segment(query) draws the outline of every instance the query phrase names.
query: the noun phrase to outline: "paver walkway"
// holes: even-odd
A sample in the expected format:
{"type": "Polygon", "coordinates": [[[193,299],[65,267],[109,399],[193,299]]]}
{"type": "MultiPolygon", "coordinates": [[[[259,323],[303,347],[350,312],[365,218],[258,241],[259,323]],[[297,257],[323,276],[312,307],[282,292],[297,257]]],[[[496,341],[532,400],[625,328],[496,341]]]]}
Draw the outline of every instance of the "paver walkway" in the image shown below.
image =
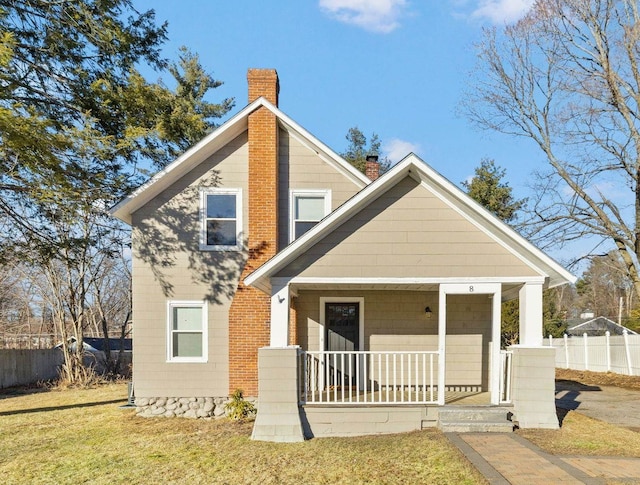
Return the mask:
{"type": "MultiPolygon", "coordinates": [[[[524,484],[528,485],[569,484],[602,484],[609,483],[640,484],[640,458],[577,456],[567,456],[553,455],[546,453],[529,441],[514,433],[447,433],[448,439],[457,446],[488,480],[490,484],[524,484]]],[[[560,380],[556,382],[556,407],[567,410],[575,410],[590,417],[608,422],[614,425],[640,429],[640,391],[624,389],[608,386],[585,385],[579,382],[560,380]]]]}
{"type": "Polygon", "coordinates": [[[583,484],[593,485],[609,483],[611,481],[640,484],[640,458],[629,458],[578,456],[554,456],[546,453],[529,441],[513,433],[446,433],[449,440],[456,445],[492,485],[510,484],[516,485],[583,484]]]}

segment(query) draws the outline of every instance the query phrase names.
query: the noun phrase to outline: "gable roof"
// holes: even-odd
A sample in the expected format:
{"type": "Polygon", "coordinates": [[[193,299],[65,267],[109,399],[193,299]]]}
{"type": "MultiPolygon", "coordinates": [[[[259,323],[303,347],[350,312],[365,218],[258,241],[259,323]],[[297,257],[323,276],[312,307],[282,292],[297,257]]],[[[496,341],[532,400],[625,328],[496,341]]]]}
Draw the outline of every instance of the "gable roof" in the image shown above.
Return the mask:
{"type": "Polygon", "coordinates": [[[629,334],[636,335],[636,332],[615,322],[608,318],[601,316],[581,323],[568,328],[567,329],[567,333],[573,335],[581,335],[584,333],[610,331],[621,336],[625,329],[629,334]]]}
{"type": "Polygon", "coordinates": [[[419,158],[415,154],[411,153],[375,182],[366,187],[348,201],[334,211],[315,226],[245,278],[245,283],[270,293],[270,278],[350,218],[408,176],[414,179],[429,190],[446,204],[530,267],[541,276],[549,277],[549,288],[570,282],[574,282],[576,278],[560,265],[475,201],[419,158]]]}
{"type": "Polygon", "coordinates": [[[184,153],[110,209],[110,213],[124,222],[131,224],[131,214],[144,205],[168,187],[208,158],[235,138],[248,129],[248,116],[262,106],[275,114],[280,126],[297,137],[300,141],[318,154],[322,159],[342,172],[361,188],[371,183],[369,179],[340,156],[264,98],[260,97],[245,107],[203,139],[184,153]]]}

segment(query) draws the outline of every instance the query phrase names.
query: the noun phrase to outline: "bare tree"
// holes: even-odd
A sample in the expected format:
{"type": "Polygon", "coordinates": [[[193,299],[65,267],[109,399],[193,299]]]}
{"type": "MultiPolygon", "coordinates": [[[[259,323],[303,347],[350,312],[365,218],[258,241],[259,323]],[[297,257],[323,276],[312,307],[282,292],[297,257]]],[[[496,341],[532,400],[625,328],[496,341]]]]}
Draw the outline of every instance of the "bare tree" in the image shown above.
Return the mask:
{"type": "Polygon", "coordinates": [[[121,368],[124,346],[124,340],[130,333],[130,328],[132,311],[131,302],[131,274],[128,260],[121,254],[117,257],[110,257],[104,260],[97,270],[96,278],[92,279],[91,290],[93,319],[99,328],[104,339],[105,371],[110,375],[119,375],[124,372],[121,368]],[[119,339],[117,347],[112,348],[110,339],[113,335],[119,339]]]}
{"type": "Polygon", "coordinates": [[[582,306],[581,310],[592,310],[596,316],[604,316],[612,320],[617,321],[622,300],[622,317],[626,322],[630,316],[630,312],[635,306],[635,292],[632,283],[627,276],[624,265],[618,256],[617,251],[603,256],[592,258],[590,264],[576,284],[576,288],[579,295],[579,302],[582,306]]]}
{"type": "Polygon", "coordinates": [[[527,15],[516,24],[500,30],[487,30],[480,45],[478,70],[463,105],[470,118],[481,127],[531,139],[546,157],[546,170],[540,170],[529,210],[528,234],[543,246],[555,245],[586,237],[595,237],[615,248],[634,287],[636,294],[640,295],[640,100],[640,32],[638,2],[634,0],[538,0],[527,15]]]}

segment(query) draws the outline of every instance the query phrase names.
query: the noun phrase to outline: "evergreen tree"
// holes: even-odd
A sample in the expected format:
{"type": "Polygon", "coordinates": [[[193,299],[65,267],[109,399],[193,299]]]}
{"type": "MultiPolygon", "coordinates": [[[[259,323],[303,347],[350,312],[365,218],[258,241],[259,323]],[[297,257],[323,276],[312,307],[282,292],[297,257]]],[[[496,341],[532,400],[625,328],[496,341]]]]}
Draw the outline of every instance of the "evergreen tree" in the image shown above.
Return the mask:
{"type": "MultiPolygon", "coordinates": [[[[349,129],[346,138],[349,143],[346,150],[340,155],[362,173],[366,173],[366,162],[367,156],[380,156],[380,152],[381,142],[377,134],[373,133],[367,143],[367,136],[356,126],[349,129]]],[[[387,159],[379,159],[380,169],[380,175],[390,169],[390,161],[387,159]]]]}
{"type": "MultiPolygon", "coordinates": [[[[470,181],[462,183],[469,196],[506,223],[515,219],[518,211],[524,204],[525,200],[515,200],[512,195],[512,190],[503,179],[506,174],[506,170],[496,166],[494,160],[482,159],[480,166],[475,169],[475,174],[470,181]]],[[[503,302],[501,308],[501,346],[505,347],[517,343],[519,336],[519,304],[517,299],[503,302]]]]}
{"type": "MultiPolygon", "coordinates": [[[[105,210],[141,181],[146,172],[139,167],[151,164],[158,169],[214,128],[216,120],[231,108],[233,101],[228,98],[217,104],[204,100],[207,92],[221,84],[202,68],[196,56],[183,48],[178,61],[171,63],[161,58],[160,49],[166,38],[166,25],[156,26],[153,11],[138,13],[129,0],[18,0],[0,3],[0,229],[0,261],[12,260],[39,269],[48,282],[48,293],[66,350],[67,332],[76,337],[81,348],[83,330],[88,323],[89,294],[103,266],[122,252],[128,237],[105,210]],[[163,82],[148,83],[136,69],[142,63],[171,76],[177,88],[170,90],[163,82]]],[[[65,351],[65,372],[68,380],[73,381],[83,375],[78,358],[65,351]]]]}
{"type": "Polygon", "coordinates": [[[512,194],[512,188],[503,180],[506,174],[506,170],[496,165],[494,160],[487,159],[483,159],[479,167],[476,168],[474,177],[468,182],[462,182],[463,186],[471,197],[503,221],[508,223],[512,222],[516,219],[518,211],[522,209],[527,199],[515,200],[512,194]]]}

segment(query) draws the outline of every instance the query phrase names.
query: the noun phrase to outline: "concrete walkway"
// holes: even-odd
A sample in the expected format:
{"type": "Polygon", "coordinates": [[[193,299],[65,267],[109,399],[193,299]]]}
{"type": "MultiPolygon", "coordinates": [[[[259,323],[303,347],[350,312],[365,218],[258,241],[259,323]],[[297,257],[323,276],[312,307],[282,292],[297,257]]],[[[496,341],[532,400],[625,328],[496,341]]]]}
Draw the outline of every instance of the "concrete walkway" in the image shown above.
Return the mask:
{"type": "MultiPolygon", "coordinates": [[[[577,456],[560,456],[546,453],[529,441],[513,433],[446,433],[449,440],[458,447],[491,484],[537,485],[560,484],[592,484],[623,483],[640,484],[640,458],[577,456]]],[[[567,381],[556,381],[556,406],[562,410],[575,410],[587,416],[617,425],[636,429],[640,429],[640,391],[636,391],[604,386],[588,386],[577,382],[567,381]]]]}

